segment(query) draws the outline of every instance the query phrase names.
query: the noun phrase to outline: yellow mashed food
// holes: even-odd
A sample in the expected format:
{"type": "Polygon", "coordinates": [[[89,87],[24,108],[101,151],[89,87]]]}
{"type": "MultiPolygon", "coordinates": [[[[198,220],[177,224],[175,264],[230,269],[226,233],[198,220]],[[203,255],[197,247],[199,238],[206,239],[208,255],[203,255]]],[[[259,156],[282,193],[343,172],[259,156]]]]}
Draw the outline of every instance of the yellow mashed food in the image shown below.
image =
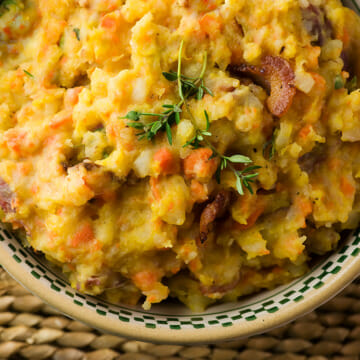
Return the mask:
{"type": "Polygon", "coordinates": [[[60,267],[75,288],[84,293],[106,296],[110,301],[133,304],[141,301],[145,309],[169,297],[177,297],[193,310],[202,310],[216,301],[233,301],[242,296],[285,283],[307,272],[309,260],[315,255],[328,253],[337,246],[341,231],[357,227],[360,220],[360,93],[356,75],[360,76],[360,19],[337,0],[1,0],[0,5],[0,218],[25,234],[24,246],[30,246],[60,267]]]}

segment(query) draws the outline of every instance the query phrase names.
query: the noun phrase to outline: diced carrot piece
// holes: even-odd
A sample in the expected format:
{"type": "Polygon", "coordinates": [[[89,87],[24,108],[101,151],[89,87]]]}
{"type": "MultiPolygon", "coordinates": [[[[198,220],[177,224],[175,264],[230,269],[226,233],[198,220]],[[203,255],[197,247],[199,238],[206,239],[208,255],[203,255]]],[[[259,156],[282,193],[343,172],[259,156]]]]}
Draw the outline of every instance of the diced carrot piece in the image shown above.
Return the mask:
{"type": "Polygon", "coordinates": [[[154,166],[156,173],[165,175],[174,174],[178,172],[179,170],[179,165],[177,160],[173,154],[168,148],[164,147],[164,148],[159,149],[155,154],[153,158],[154,162],[154,166]]]}
{"type": "Polygon", "coordinates": [[[355,192],[355,188],[353,184],[344,176],[342,176],[340,180],[340,188],[343,194],[347,196],[347,197],[351,197],[353,196],[355,192]]]}
{"type": "Polygon", "coordinates": [[[93,252],[97,252],[101,250],[102,248],[102,243],[100,241],[96,240],[94,243],[93,245],[92,243],[91,251],[93,252]]]}
{"type": "Polygon", "coordinates": [[[299,132],[299,136],[301,139],[305,139],[311,132],[312,130],[312,125],[308,124],[304,126],[299,132]]]}
{"type": "Polygon", "coordinates": [[[215,1],[213,0],[202,0],[202,3],[204,7],[204,10],[209,11],[216,9],[217,6],[215,1]]]}
{"type": "Polygon", "coordinates": [[[202,268],[202,264],[199,258],[197,256],[196,258],[190,261],[188,265],[189,268],[191,272],[196,272],[202,268]]]}
{"type": "Polygon", "coordinates": [[[257,220],[265,210],[265,206],[262,204],[260,204],[248,218],[247,220],[247,224],[240,224],[236,222],[235,223],[235,229],[240,230],[245,230],[252,227],[256,222],[257,220]]]}
{"type": "Polygon", "coordinates": [[[114,31],[116,28],[117,24],[116,19],[109,15],[105,15],[102,19],[101,22],[101,26],[106,29],[114,31]]]}
{"type": "Polygon", "coordinates": [[[10,27],[7,26],[3,28],[4,33],[10,37],[12,36],[12,32],[10,27]]]}
{"type": "Polygon", "coordinates": [[[192,151],[190,155],[184,159],[184,171],[185,175],[189,178],[195,178],[201,180],[209,181],[216,171],[218,166],[218,160],[215,158],[210,159],[213,153],[211,149],[207,148],[201,148],[192,151]]]}
{"type": "Polygon", "coordinates": [[[38,185],[34,184],[33,184],[30,189],[31,193],[34,195],[36,195],[39,191],[40,189],[38,185]]]}
{"type": "Polygon", "coordinates": [[[150,187],[155,200],[160,200],[160,194],[159,190],[157,186],[158,186],[158,182],[157,178],[153,177],[150,177],[150,187]]]}
{"type": "Polygon", "coordinates": [[[29,174],[33,167],[31,163],[32,162],[25,162],[25,161],[23,162],[18,164],[17,168],[21,174],[21,175],[25,176],[29,175],[29,174]]]}
{"type": "Polygon", "coordinates": [[[47,21],[44,26],[45,26],[45,34],[46,40],[42,49],[42,53],[46,52],[46,51],[49,47],[50,44],[54,44],[58,42],[63,33],[65,28],[67,25],[67,21],[63,20],[57,20],[53,18],[52,17],[51,21],[47,21]]]}
{"type": "Polygon", "coordinates": [[[78,103],[79,97],[80,92],[83,90],[83,87],[76,87],[67,90],[65,95],[64,100],[65,107],[72,107],[76,105],[78,103]]]}
{"type": "Polygon", "coordinates": [[[280,274],[285,271],[281,268],[282,267],[276,266],[272,269],[272,273],[276,274],[280,274]]]}
{"type": "Polygon", "coordinates": [[[205,33],[212,39],[216,37],[221,30],[222,26],[222,23],[218,16],[214,14],[205,14],[199,21],[199,23],[201,30],[205,33]]]}
{"type": "Polygon", "coordinates": [[[312,205],[311,201],[308,199],[303,199],[300,198],[298,203],[304,217],[305,217],[311,213],[313,208],[312,205]]]}
{"type": "Polygon", "coordinates": [[[321,48],[318,46],[308,46],[306,47],[307,57],[307,64],[308,68],[313,69],[317,69],[319,65],[318,62],[319,57],[321,52],[321,48]]]}
{"type": "Polygon", "coordinates": [[[7,131],[4,135],[4,139],[9,149],[10,149],[16,153],[19,154],[21,153],[21,146],[25,139],[26,135],[26,133],[21,131],[14,128],[7,131]]]}
{"type": "Polygon", "coordinates": [[[74,237],[71,240],[71,246],[75,247],[76,248],[80,246],[85,245],[92,241],[94,238],[94,233],[91,224],[87,223],[83,225],[82,225],[79,230],[75,233],[74,237]]]}
{"type": "Polygon", "coordinates": [[[320,90],[325,91],[326,89],[326,79],[325,81],[324,77],[317,73],[313,72],[312,71],[311,75],[315,81],[317,86],[320,90]]]}
{"type": "Polygon", "coordinates": [[[151,271],[145,270],[135,274],[132,278],[132,279],[137,287],[141,289],[143,291],[150,291],[154,286],[158,280],[158,276],[153,272],[151,271]]]}
{"type": "Polygon", "coordinates": [[[67,112],[65,113],[60,113],[54,116],[54,117],[50,122],[50,128],[55,129],[57,129],[63,126],[68,125],[72,123],[72,114],[71,112],[67,112]]]}
{"type": "Polygon", "coordinates": [[[341,165],[341,160],[339,158],[333,157],[331,158],[330,159],[328,165],[330,170],[334,170],[338,169],[341,165]]]}
{"type": "Polygon", "coordinates": [[[346,27],[343,28],[343,33],[341,37],[340,35],[340,40],[342,40],[344,48],[345,48],[349,45],[350,39],[350,35],[346,27]]]}
{"type": "Polygon", "coordinates": [[[203,202],[207,200],[208,198],[208,194],[205,188],[205,186],[198,181],[194,179],[193,179],[190,186],[192,201],[195,202],[203,202]]]}
{"type": "Polygon", "coordinates": [[[176,266],[171,269],[172,274],[176,274],[177,273],[182,269],[178,266],[176,266]]]}

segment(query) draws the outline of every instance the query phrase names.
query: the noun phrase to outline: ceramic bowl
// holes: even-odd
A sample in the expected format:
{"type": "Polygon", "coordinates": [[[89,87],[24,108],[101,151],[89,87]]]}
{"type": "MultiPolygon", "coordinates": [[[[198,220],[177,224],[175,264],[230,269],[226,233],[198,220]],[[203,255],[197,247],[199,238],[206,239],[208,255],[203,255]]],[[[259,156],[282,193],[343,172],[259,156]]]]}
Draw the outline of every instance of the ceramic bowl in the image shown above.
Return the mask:
{"type": "MultiPolygon", "coordinates": [[[[71,317],[104,331],[134,339],[162,343],[213,343],[248,336],[265,331],[290,321],[310,311],[330,299],[356,277],[360,274],[360,228],[344,240],[338,250],[320,261],[306,275],[272,291],[265,291],[257,295],[241,299],[237,302],[213,306],[204,313],[192,313],[181,305],[169,303],[153,306],[151,311],[145,311],[140,307],[133,307],[112,304],[102,299],[82,294],[70,287],[60,272],[29,249],[24,248],[15,237],[0,225],[0,264],[17,280],[51,306],[71,317]]],[[[360,0],[352,0],[345,3],[360,13],[360,0]]]]}

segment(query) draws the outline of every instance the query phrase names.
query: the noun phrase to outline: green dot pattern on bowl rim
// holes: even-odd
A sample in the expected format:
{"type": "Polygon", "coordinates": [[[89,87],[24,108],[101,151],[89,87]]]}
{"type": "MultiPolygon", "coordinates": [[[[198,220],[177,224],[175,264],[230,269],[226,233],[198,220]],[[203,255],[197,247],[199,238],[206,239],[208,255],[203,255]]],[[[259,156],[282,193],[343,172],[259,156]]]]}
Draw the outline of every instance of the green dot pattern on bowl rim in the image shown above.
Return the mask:
{"type": "Polygon", "coordinates": [[[70,287],[61,275],[55,271],[53,267],[29,249],[22,247],[19,241],[4,228],[0,228],[0,243],[14,260],[35,278],[39,281],[45,283],[50,290],[69,298],[79,307],[87,307],[93,309],[101,316],[115,318],[124,323],[138,323],[149,329],[155,329],[161,327],[171,330],[180,330],[186,328],[199,329],[211,326],[217,326],[228,327],[238,323],[256,320],[269,313],[276,313],[280,308],[292,303],[301,302],[308,291],[321,288],[329,277],[340,272],[346,262],[360,254],[360,228],[346,240],[341,249],[316,265],[310,272],[289,284],[253,297],[254,301],[247,301],[245,305],[241,306],[241,300],[235,304],[226,304],[226,309],[214,311],[220,307],[212,307],[207,312],[199,314],[175,315],[167,315],[164,311],[158,312],[155,305],[151,311],[143,311],[138,307],[131,307],[120,305],[115,305],[99,298],[82,294],[70,287]]]}

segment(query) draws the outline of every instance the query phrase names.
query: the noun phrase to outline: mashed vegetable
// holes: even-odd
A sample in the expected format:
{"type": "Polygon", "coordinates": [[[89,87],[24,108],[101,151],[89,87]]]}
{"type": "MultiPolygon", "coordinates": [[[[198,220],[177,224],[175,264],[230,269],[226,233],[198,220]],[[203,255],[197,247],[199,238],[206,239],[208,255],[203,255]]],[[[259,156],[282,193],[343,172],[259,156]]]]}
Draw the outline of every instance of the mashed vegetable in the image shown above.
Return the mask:
{"type": "Polygon", "coordinates": [[[134,304],[141,301],[146,309],[170,296],[178,298],[193,310],[201,310],[218,300],[227,301],[287,282],[305,273],[311,256],[332,251],[337,245],[342,230],[356,228],[360,221],[359,181],[360,175],[360,61],[360,19],[337,0],[6,0],[0,2],[0,208],[0,218],[26,234],[26,242],[60,267],[68,276],[72,286],[85,293],[106,296],[110,301],[134,304]],[[186,103],[181,101],[180,83],[196,81],[202,71],[195,95],[187,96],[190,88],[185,86],[186,103]],[[177,104],[174,116],[166,126],[164,117],[146,114],[160,114],[177,104]],[[164,119],[158,130],[148,124],[164,119]]]}

